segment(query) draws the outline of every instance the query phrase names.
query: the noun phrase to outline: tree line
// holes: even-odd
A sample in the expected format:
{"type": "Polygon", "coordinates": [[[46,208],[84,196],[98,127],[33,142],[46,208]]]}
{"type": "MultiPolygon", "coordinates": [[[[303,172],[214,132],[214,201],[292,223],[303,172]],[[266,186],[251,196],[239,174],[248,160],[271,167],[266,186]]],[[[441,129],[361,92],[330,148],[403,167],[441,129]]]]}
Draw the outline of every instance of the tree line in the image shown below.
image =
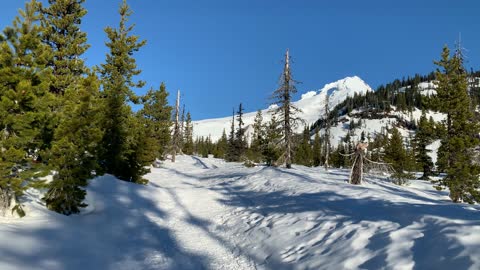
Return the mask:
{"type": "MultiPolygon", "coordinates": [[[[87,11],[83,6],[85,0],[56,1],[51,0],[45,5],[35,0],[31,0],[8,27],[0,35],[0,125],[1,129],[0,144],[0,200],[3,208],[13,208],[21,217],[25,214],[18,200],[29,187],[47,188],[44,200],[49,209],[67,215],[77,213],[86,205],[83,201],[86,194],[85,187],[90,179],[106,173],[111,174],[122,180],[142,184],[147,182],[142,176],[148,171],[147,167],[157,158],[163,159],[171,148],[172,107],[167,104],[168,91],[164,82],[157,88],[152,88],[144,95],[137,95],[135,90],[145,86],[145,82],[134,79],[141,73],[134,56],[147,42],[132,34],[133,26],[127,21],[132,12],[125,0],[118,6],[119,21],[116,27],[105,27],[107,53],[104,63],[99,66],[87,67],[83,56],[89,47],[86,33],[81,31],[80,26],[87,11]],[[134,112],[129,104],[141,105],[142,109],[134,112]],[[44,177],[53,173],[53,181],[47,182],[44,177]]],[[[185,153],[193,153],[192,129],[190,113],[182,113],[187,125],[182,125],[182,143],[185,153]]]]}

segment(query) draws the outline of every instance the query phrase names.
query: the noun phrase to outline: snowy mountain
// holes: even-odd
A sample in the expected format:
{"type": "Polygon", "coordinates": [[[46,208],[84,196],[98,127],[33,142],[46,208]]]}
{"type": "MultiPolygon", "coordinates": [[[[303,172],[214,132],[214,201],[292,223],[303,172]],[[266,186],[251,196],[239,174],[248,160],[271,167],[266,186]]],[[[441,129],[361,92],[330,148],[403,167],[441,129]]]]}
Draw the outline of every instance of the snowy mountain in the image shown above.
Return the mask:
{"type": "MultiPolygon", "coordinates": [[[[310,91],[302,95],[300,100],[293,103],[303,111],[299,116],[306,121],[307,124],[312,124],[324,115],[326,96],[329,95],[329,105],[331,109],[343,101],[349,96],[353,96],[355,93],[360,94],[374,90],[360,78],[356,76],[349,77],[327,84],[319,90],[314,91],[310,91]]],[[[228,132],[231,125],[231,116],[227,117],[202,120],[193,122],[194,137],[206,137],[210,136],[213,141],[218,140],[221,136],[224,129],[228,132]]],[[[256,112],[244,113],[244,122],[247,128],[247,136],[252,130],[251,125],[253,124],[256,112]]],[[[270,120],[271,116],[269,109],[272,109],[274,105],[269,108],[262,110],[263,117],[265,122],[270,120]]],[[[298,132],[304,127],[300,126],[298,132]]]]}

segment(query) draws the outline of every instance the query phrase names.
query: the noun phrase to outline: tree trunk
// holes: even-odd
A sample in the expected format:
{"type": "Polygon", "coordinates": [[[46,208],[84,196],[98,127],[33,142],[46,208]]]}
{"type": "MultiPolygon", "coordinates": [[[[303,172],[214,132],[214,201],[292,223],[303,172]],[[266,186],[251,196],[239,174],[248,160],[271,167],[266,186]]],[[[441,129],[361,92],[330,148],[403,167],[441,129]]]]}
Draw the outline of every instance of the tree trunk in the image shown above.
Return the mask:
{"type": "Polygon", "coordinates": [[[349,182],[352,184],[357,185],[362,184],[363,178],[363,171],[364,157],[365,151],[368,147],[368,143],[360,143],[356,145],[354,156],[354,160],[351,171],[350,176],[349,182]]]}
{"type": "Polygon", "coordinates": [[[14,209],[17,204],[17,201],[14,192],[9,188],[0,188],[0,216],[6,217],[7,216],[14,216],[14,209]]]}

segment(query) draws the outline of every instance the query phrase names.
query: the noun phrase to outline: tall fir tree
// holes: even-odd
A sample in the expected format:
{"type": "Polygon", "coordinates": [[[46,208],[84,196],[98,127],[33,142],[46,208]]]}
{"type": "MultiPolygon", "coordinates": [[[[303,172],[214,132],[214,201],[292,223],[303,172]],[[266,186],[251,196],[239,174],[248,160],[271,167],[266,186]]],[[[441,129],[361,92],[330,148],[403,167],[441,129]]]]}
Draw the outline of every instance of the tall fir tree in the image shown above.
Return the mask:
{"type": "Polygon", "coordinates": [[[50,91],[57,94],[63,94],[69,86],[76,83],[87,71],[83,60],[81,57],[88,48],[86,33],[81,31],[80,27],[83,17],[87,14],[87,10],[83,6],[84,0],[48,0],[49,6],[41,9],[43,14],[42,20],[43,32],[43,39],[44,43],[49,45],[52,50],[52,57],[49,62],[49,66],[52,66],[54,79],[50,86],[50,91]]]}
{"type": "Polygon", "coordinates": [[[480,182],[479,178],[480,168],[473,160],[474,154],[474,149],[479,143],[477,136],[479,132],[479,126],[474,120],[473,112],[470,109],[470,102],[467,89],[467,75],[463,65],[463,59],[460,47],[451,57],[449,48],[445,46],[442,53],[440,60],[435,62],[438,67],[436,74],[437,95],[435,97],[436,105],[439,110],[447,115],[446,124],[446,132],[439,150],[439,160],[444,166],[447,176],[440,181],[438,187],[441,188],[448,188],[450,192],[450,197],[453,202],[465,202],[472,203],[480,201],[480,192],[479,194],[480,182]]]}
{"type": "Polygon", "coordinates": [[[231,126],[228,139],[228,145],[226,157],[226,161],[233,162],[231,161],[236,161],[236,146],[235,127],[235,110],[233,109],[232,117],[231,126]]]}
{"type": "Polygon", "coordinates": [[[87,192],[82,187],[87,186],[87,180],[94,177],[93,171],[98,170],[98,150],[103,133],[100,126],[99,111],[99,83],[97,78],[94,74],[90,74],[89,76],[81,80],[81,84],[74,88],[69,88],[64,92],[65,98],[64,110],[63,110],[59,125],[55,130],[53,145],[49,162],[56,172],[50,185],[49,189],[44,198],[47,207],[52,210],[67,215],[78,213],[81,207],[87,206],[83,201],[87,192]]]}
{"type": "Polygon", "coordinates": [[[0,139],[0,194],[0,201],[5,202],[4,208],[14,208],[18,214],[23,217],[24,213],[17,199],[29,185],[27,180],[41,176],[38,172],[41,163],[35,163],[41,160],[38,153],[44,146],[42,138],[45,120],[49,114],[48,109],[48,100],[53,98],[48,91],[50,75],[50,71],[46,66],[50,51],[41,41],[41,27],[37,24],[41,17],[39,13],[40,3],[33,0],[25,4],[25,9],[20,11],[20,15],[14,21],[12,26],[6,28],[0,36],[0,88],[0,126],[2,127],[0,139]],[[12,201],[16,205],[11,205],[12,201]]]}
{"type": "Polygon", "coordinates": [[[263,154],[265,161],[268,166],[278,166],[277,162],[281,154],[282,149],[278,146],[282,139],[282,132],[281,125],[274,115],[273,115],[270,121],[267,126],[266,131],[265,144],[264,142],[263,154]]]}
{"type": "Polygon", "coordinates": [[[234,160],[237,161],[241,160],[244,157],[247,146],[245,135],[245,129],[243,119],[244,108],[240,102],[238,110],[236,114],[237,120],[237,127],[235,137],[235,147],[234,160]]]}
{"type": "Polygon", "coordinates": [[[192,155],[194,151],[193,132],[193,126],[190,112],[187,112],[185,125],[184,132],[185,141],[183,149],[183,152],[187,155],[192,155]]]}
{"type": "Polygon", "coordinates": [[[254,161],[259,163],[262,159],[263,161],[262,150],[265,139],[265,128],[264,128],[262,112],[261,110],[258,110],[254,119],[253,128],[253,134],[249,150],[250,150],[250,158],[254,161]]]}
{"type": "Polygon", "coordinates": [[[217,141],[216,146],[215,157],[224,159],[227,151],[228,145],[228,141],[226,133],[224,128],[221,138],[217,141]]]}
{"type": "Polygon", "coordinates": [[[393,127],[390,138],[385,148],[385,161],[391,164],[397,173],[402,173],[405,168],[406,152],[405,148],[403,144],[403,140],[402,136],[396,127],[393,127]]]}
{"type": "Polygon", "coordinates": [[[167,101],[168,93],[165,84],[162,82],[159,89],[157,90],[150,89],[142,99],[143,107],[139,112],[145,120],[145,128],[149,130],[150,135],[153,140],[152,151],[156,158],[164,160],[171,140],[170,130],[172,126],[171,118],[172,112],[172,107],[168,105],[168,99],[167,101]]]}
{"type": "Polygon", "coordinates": [[[291,167],[293,150],[292,145],[293,130],[301,120],[297,115],[301,110],[296,107],[292,102],[292,95],[296,93],[295,81],[292,77],[290,67],[290,58],[288,48],[285,55],[285,63],[283,72],[280,81],[280,87],[274,91],[272,98],[274,99],[274,104],[279,106],[273,110],[278,119],[282,128],[283,143],[284,151],[281,158],[287,169],[291,167]]]}
{"type": "Polygon", "coordinates": [[[132,57],[133,53],[137,51],[145,45],[146,41],[139,41],[139,37],[129,33],[133,30],[133,26],[127,26],[128,18],[132,13],[126,1],[124,0],[119,9],[120,21],[118,28],[107,27],[105,30],[109,40],[106,44],[109,50],[105,63],[101,65],[100,74],[102,79],[103,93],[105,97],[104,121],[103,126],[105,133],[102,144],[102,150],[101,162],[106,172],[114,175],[123,180],[130,181],[134,181],[141,178],[140,176],[144,171],[136,158],[137,157],[134,140],[136,131],[130,124],[134,118],[132,111],[126,101],[138,102],[138,99],[132,89],[142,87],[145,83],[141,81],[135,82],[133,78],[141,73],[136,64],[135,58],[132,57]]]}
{"type": "Polygon", "coordinates": [[[432,141],[431,137],[434,132],[434,128],[430,124],[425,115],[425,111],[422,111],[422,114],[419,120],[418,127],[414,138],[415,146],[415,158],[417,162],[421,167],[423,171],[423,175],[419,178],[422,179],[427,180],[432,173],[433,165],[432,159],[429,154],[431,151],[427,147],[432,141]]]}

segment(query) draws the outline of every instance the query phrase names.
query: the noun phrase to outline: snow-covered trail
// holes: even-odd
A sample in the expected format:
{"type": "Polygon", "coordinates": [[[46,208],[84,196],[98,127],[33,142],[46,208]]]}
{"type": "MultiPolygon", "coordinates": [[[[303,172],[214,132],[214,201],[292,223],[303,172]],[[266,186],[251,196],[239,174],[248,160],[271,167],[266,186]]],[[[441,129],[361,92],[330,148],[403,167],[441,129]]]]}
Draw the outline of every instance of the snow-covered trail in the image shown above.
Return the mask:
{"type": "Polygon", "coordinates": [[[179,157],[183,162],[167,164],[161,169],[152,169],[152,173],[146,176],[151,182],[146,186],[127,183],[108,175],[92,180],[88,188],[87,200],[89,207],[80,215],[65,216],[46,210],[40,199],[41,194],[32,194],[26,203],[28,216],[18,220],[0,220],[0,270],[36,269],[61,270],[100,269],[123,270],[150,269],[182,270],[199,269],[230,269],[234,270],[255,269],[255,264],[239,253],[224,235],[228,235],[220,227],[221,217],[229,211],[229,207],[220,204],[221,194],[215,191],[203,188],[198,180],[172,171],[167,166],[175,167],[175,169],[201,175],[207,169],[192,157],[179,157]]]}
{"type": "MultiPolygon", "coordinates": [[[[220,229],[220,218],[229,212],[229,208],[219,202],[224,198],[220,193],[202,186],[198,179],[193,178],[168,169],[154,169],[147,177],[152,185],[158,189],[158,193],[157,197],[158,203],[164,209],[170,213],[170,217],[166,221],[165,225],[171,229],[180,246],[189,253],[199,254],[206,258],[202,263],[202,268],[209,269],[223,269],[227,270],[244,269],[256,269],[253,262],[239,253],[238,249],[227,240],[218,235],[220,229]],[[176,177],[172,178],[173,173],[176,177]]],[[[192,159],[195,161],[191,167],[191,162],[184,162],[187,166],[180,169],[187,172],[194,174],[201,175],[203,171],[209,169],[208,165],[204,164],[201,160],[189,157],[179,157],[186,159],[192,159]]],[[[175,170],[179,170],[178,165],[175,170]]]]}

